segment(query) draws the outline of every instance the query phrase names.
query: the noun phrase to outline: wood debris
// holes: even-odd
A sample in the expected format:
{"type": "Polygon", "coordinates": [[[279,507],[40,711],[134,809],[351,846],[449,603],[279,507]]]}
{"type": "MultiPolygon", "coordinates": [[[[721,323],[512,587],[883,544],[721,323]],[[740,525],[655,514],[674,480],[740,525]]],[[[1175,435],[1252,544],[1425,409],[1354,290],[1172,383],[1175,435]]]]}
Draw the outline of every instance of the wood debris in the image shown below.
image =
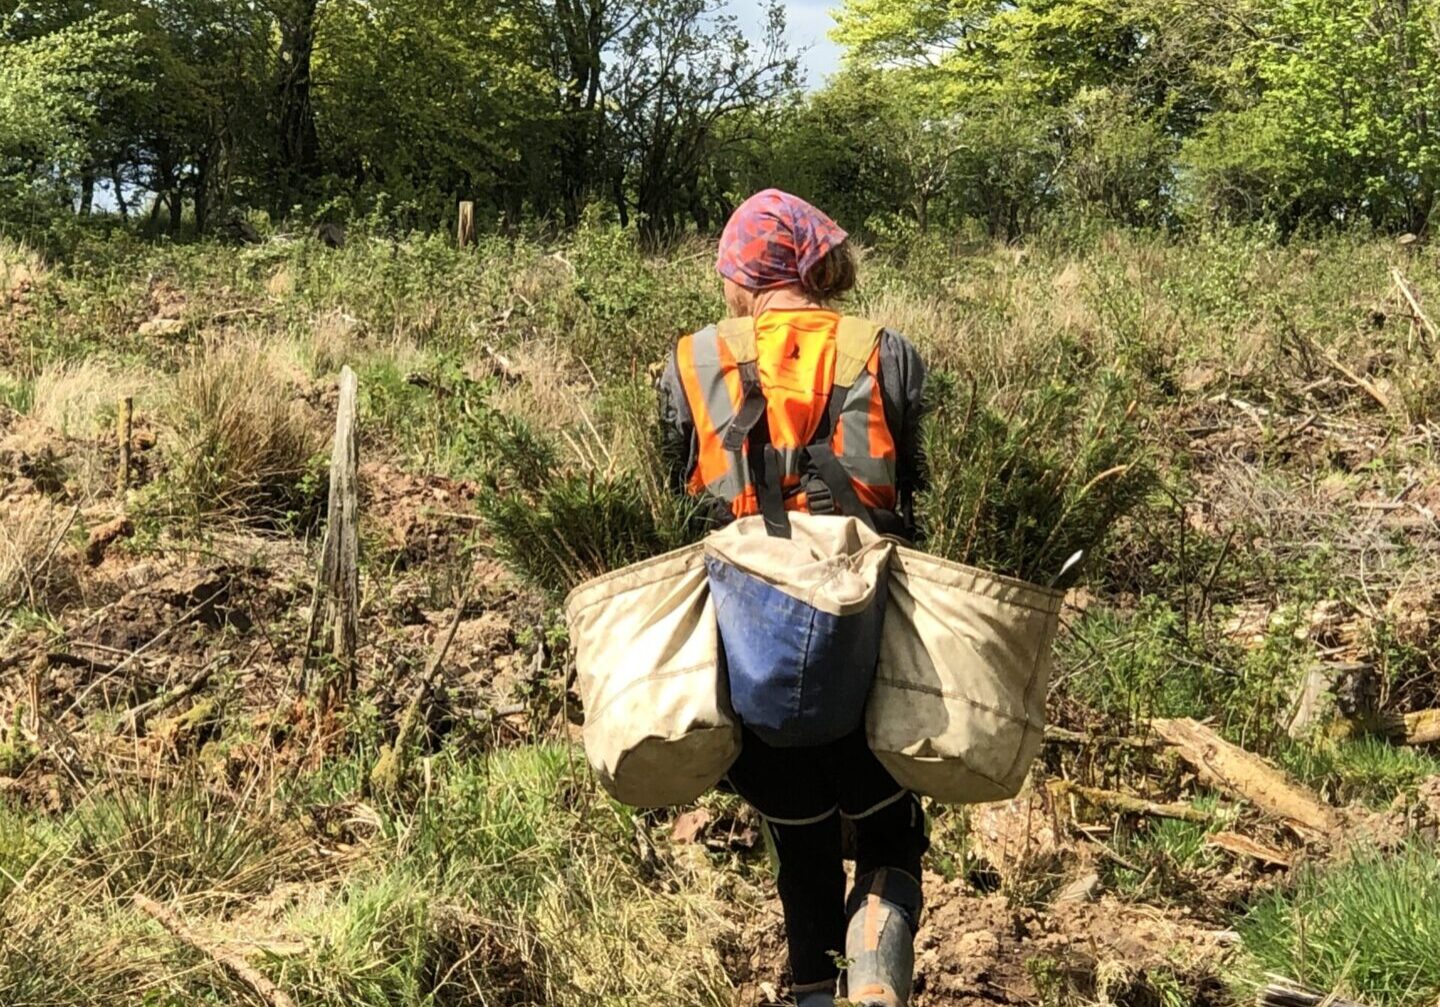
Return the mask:
{"type": "Polygon", "coordinates": [[[1096,806],[1113,812],[1174,819],[1199,824],[1209,824],[1215,816],[1184,802],[1165,803],[1152,801],[1115,791],[1083,786],[1066,781],[1057,781],[1051,785],[1051,790],[1057,794],[1071,793],[1096,806]]]}
{"type": "Polygon", "coordinates": [[[1289,854],[1266,845],[1238,833],[1226,831],[1213,834],[1206,839],[1206,844],[1237,855],[1254,859],[1269,865],[1287,868],[1292,865],[1293,859],[1289,854]]]}
{"type": "Polygon", "coordinates": [[[1202,783],[1245,800],[1264,812],[1282,820],[1304,839],[1327,841],[1339,832],[1342,823],[1336,811],[1309,792],[1293,783],[1281,772],[1259,757],[1223,739],[1211,729],[1192,719],[1157,719],[1150,724],[1156,733],[1175,748],[1180,757],[1196,770],[1202,783]]]}

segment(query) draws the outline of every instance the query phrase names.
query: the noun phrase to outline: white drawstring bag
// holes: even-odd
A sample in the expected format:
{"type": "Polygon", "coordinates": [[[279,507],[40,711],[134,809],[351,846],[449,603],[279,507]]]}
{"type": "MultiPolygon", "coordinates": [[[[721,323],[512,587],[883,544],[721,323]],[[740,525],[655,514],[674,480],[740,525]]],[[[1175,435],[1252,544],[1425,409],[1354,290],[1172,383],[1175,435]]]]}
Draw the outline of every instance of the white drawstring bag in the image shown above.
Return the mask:
{"type": "Polygon", "coordinates": [[[888,600],[878,668],[867,708],[866,725],[870,747],[898,783],[914,792],[948,803],[974,803],[1005,799],[1017,793],[1043,740],[1046,697],[1053,644],[1063,597],[1061,592],[993,574],[899,546],[890,560],[888,600]]]}
{"type": "Polygon", "coordinates": [[[688,803],[715,785],[732,764],[740,751],[740,729],[733,714],[718,660],[718,637],[702,545],[696,545],[606,574],[574,589],[565,605],[585,717],[583,737],[587,758],[605,789],[618,800],[634,806],[651,807],[688,803]]]}

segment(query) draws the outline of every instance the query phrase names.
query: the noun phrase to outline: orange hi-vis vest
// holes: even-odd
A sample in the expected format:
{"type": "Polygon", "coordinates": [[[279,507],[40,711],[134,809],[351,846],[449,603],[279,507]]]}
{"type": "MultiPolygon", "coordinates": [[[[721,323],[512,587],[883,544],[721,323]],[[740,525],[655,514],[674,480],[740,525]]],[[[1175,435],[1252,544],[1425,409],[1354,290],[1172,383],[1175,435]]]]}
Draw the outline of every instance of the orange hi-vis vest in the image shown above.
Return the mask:
{"type": "Polygon", "coordinates": [[[846,315],[835,324],[782,326],[778,333],[766,327],[766,337],[784,338],[785,345],[760,344],[756,318],[729,319],[680,340],[676,353],[677,370],[694,423],[699,452],[687,487],[693,495],[709,494],[725,502],[738,518],[768,511],[766,503],[789,510],[812,510],[811,497],[818,488],[831,496],[829,509],[868,520],[868,510],[894,510],[897,505],[895,436],[888,426],[879,371],[880,326],[846,315]],[[808,460],[822,485],[802,479],[808,460]],[[752,436],[758,426],[769,438],[752,436]],[[752,447],[762,450],[762,456],[752,458],[752,447]]]}

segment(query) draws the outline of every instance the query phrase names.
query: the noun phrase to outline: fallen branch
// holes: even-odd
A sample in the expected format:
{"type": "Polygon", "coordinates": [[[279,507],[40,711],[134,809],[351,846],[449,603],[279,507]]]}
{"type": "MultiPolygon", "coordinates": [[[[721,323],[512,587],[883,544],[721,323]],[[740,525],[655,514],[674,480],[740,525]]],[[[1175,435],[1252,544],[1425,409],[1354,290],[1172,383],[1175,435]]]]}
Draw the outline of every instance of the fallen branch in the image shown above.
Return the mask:
{"type": "Polygon", "coordinates": [[[1046,726],[1044,736],[1045,744],[1064,745],[1108,745],[1141,749],[1157,749],[1165,747],[1165,742],[1160,738],[1135,736],[1090,734],[1053,726],[1046,726]]]}
{"type": "Polygon", "coordinates": [[[209,958],[247,986],[257,995],[273,1007],[296,1007],[295,1002],[264,975],[252,966],[239,954],[194,932],[170,909],[138,893],[133,896],[136,907],[156,921],[177,939],[209,958]]]}
{"type": "Polygon", "coordinates": [[[1243,799],[1265,812],[1281,819],[1304,838],[1328,840],[1340,830],[1341,822],[1334,809],[1320,802],[1314,795],[1292,783],[1285,775],[1259,757],[1224,740],[1211,729],[1191,718],[1152,720],[1154,731],[1174,747],[1182,758],[1196,770],[1202,783],[1243,799]]]}
{"type": "Polygon", "coordinates": [[[1391,408],[1390,400],[1375,385],[1346,366],[1326,350],[1321,353],[1328,364],[1349,381],[1348,382],[1364,391],[1388,413],[1391,408]]]}
{"type": "Polygon", "coordinates": [[[111,675],[117,666],[64,652],[48,652],[43,658],[47,668],[68,667],[86,671],[94,675],[111,675]]]}
{"type": "Polygon", "coordinates": [[[517,383],[523,380],[524,375],[522,370],[507,356],[495,349],[492,345],[487,343],[482,346],[482,350],[487,356],[491,373],[505,381],[512,383],[517,383]]]}
{"type": "Polygon", "coordinates": [[[1258,1007],[1368,1007],[1364,1004],[1340,997],[1332,993],[1319,993],[1308,989],[1286,978],[1272,975],[1267,977],[1269,983],[1258,991],[1256,1000],[1258,1007]]]}
{"type": "Polygon", "coordinates": [[[229,654],[225,654],[209,662],[186,681],[124,712],[116,723],[113,733],[120,735],[139,732],[150,717],[163,712],[198,692],[206,685],[216,669],[229,654]]]}
{"type": "Polygon", "coordinates": [[[1214,819],[1213,815],[1184,803],[1165,803],[1155,802],[1119,792],[1082,786],[1066,781],[1057,781],[1050,786],[1056,793],[1072,793],[1093,805],[1120,813],[1166,818],[1204,825],[1210,824],[1214,819]]]}
{"type": "Polygon", "coordinates": [[[1396,744],[1414,746],[1440,743],[1440,709],[1433,708],[1400,715],[1391,714],[1365,719],[1355,719],[1339,722],[1334,731],[1334,735],[1339,738],[1351,737],[1361,734],[1373,734],[1381,736],[1396,744]]]}

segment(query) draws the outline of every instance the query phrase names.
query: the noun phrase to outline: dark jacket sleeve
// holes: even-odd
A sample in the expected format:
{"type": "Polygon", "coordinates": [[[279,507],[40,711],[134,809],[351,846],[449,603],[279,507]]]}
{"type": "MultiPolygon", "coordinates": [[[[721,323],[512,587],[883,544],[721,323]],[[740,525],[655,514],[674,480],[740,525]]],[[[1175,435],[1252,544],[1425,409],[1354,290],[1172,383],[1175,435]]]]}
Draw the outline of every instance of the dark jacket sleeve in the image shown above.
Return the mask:
{"type": "Polygon", "coordinates": [[[675,493],[682,495],[687,494],[687,484],[695,463],[698,448],[693,420],[679,375],[676,357],[673,351],[657,385],[659,404],[661,453],[668,484],[675,493]]]}
{"type": "Polygon", "coordinates": [[[915,494],[926,487],[926,467],[921,434],[926,368],[917,350],[903,335],[887,329],[882,335],[880,345],[880,373],[888,423],[897,443],[897,486],[902,518],[913,534],[915,526],[913,508],[915,494]]]}

